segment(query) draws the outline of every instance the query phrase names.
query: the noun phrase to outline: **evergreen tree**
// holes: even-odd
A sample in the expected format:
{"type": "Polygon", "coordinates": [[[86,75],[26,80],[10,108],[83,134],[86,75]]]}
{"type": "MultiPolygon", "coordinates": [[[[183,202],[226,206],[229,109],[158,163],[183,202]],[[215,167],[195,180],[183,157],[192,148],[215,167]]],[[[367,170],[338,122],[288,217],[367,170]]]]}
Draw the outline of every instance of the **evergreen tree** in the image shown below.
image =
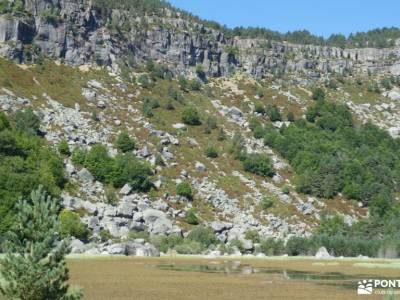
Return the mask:
{"type": "Polygon", "coordinates": [[[43,191],[41,186],[38,189],[32,192],[30,200],[22,200],[17,203],[18,214],[12,227],[8,234],[5,244],[6,254],[4,258],[0,260],[0,275],[5,282],[0,287],[0,292],[9,299],[32,300],[46,299],[47,300],[68,300],[79,299],[83,296],[81,291],[71,291],[68,284],[69,274],[65,260],[65,256],[69,251],[69,246],[67,241],[60,241],[58,237],[58,230],[59,226],[58,213],[59,208],[55,201],[43,191]]]}

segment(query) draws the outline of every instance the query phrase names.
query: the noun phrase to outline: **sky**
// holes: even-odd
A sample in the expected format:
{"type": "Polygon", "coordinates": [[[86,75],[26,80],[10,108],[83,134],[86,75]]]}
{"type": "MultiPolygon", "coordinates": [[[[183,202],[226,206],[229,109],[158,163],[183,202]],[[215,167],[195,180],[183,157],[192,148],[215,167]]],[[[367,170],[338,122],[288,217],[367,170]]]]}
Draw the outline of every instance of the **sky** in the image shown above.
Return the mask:
{"type": "Polygon", "coordinates": [[[400,0],[283,0],[170,0],[169,2],[175,6],[187,10],[196,15],[206,19],[216,21],[229,27],[244,26],[262,27],[283,32],[306,29],[315,34],[327,37],[333,33],[341,33],[346,35],[360,31],[365,31],[381,27],[400,27],[400,0]]]}

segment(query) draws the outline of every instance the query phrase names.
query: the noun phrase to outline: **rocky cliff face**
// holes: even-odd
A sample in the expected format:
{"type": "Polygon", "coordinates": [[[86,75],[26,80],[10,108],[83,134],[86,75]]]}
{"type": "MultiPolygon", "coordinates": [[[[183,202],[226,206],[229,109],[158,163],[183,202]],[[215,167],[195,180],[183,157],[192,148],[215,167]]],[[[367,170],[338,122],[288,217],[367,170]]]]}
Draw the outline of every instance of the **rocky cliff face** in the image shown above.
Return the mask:
{"type": "Polygon", "coordinates": [[[300,72],[315,77],[332,72],[362,72],[389,73],[400,76],[400,46],[390,49],[344,49],[316,46],[309,46],[270,42],[258,39],[227,39],[222,33],[204,26],[178,17],[134,16],[125,11],[114,10],[110,16],[104,17],[95,9],[91,1],[85,0],[76,1],[68,0],[25,0],[26,13],[0,14],[0,55],[21,62],[30,62],[40,53],[55,59],[59,59],[74,65],[78,65],[95,63],[117,67],[120,61],[128,57],[136,62],[151,58],[169,64],[176,73],[190,73],[196,65],[202,65],[208,76],[224,76],[236,70],[242,70],[259,78],[275,72],[300,72]]]}

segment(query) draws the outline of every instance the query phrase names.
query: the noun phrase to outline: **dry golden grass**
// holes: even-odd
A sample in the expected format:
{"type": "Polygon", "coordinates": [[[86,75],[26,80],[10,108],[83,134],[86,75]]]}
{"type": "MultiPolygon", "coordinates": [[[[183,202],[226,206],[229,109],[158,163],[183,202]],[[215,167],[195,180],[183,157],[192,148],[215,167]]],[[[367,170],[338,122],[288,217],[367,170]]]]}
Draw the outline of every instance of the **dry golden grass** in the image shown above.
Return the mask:
{"type": "MultiPolygon", "coordinates": [[[[156,265],[165,264],[183,265],[194,264],[222,264],[223,260],[181,257],[177,258],[75,258],[69,259],[69,265],[71,272],[71,283],[82,286],[85,290],[85,300],[100,300],[113,299],[118,300],[135,299],[253,299],[350,299],[357,297],[356,290],[357,278],[346,283],[355,286],[352,288],[344,287],[342,283],[330,285],[322,284],[318,281],[286,280],[282,274],[257,274],[245,275],[239,274],[233,275],[185,271],[165,270],[158,269],[156,265]]],[[[399,269],[393,268],[370,268],[363,266],[355,265],[356,261],[342,260],[323,262],[312,259],[301,259],[281,258],[252,260],[241,258],[241,263],[257,267],[279,268],[315,272],[339,272],[346,274],[369,276],[373,278],[386,277],[395,277],[399,275],[399,269]]],[[[382,296],[365,296],[364,299],[382,299],[382,296]]],[[[373,262],[377,260],[367,260],[373,262]]]]}

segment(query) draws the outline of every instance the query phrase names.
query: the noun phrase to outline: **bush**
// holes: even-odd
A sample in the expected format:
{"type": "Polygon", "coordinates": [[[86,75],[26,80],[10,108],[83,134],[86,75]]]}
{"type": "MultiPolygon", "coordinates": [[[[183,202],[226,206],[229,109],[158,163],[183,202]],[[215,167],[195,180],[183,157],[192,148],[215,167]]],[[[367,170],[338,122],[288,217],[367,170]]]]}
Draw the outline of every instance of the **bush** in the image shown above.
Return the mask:
{"type": "Polygon", "coordinates": [[[131,240],[139,239],[143,239],[148,242],[149,240],[150,242],[150,236],[148,232],[146,231],[130,231],[128,235],[128,239],[131,240]]]}
{"type": "Polygon", "coordinates": [[[116,146],[121,152],[126,153],[126,152],[134,150],[136,148],[136,144],[134,140],[130,138],[129,134],[127,132],[123,132],[119,134],[116,141],[116,146]]]}
{"type": "Polygon", "coordinates": [[[217,122],[215,118],[211,116],[209,116],[206,121],[206,125],[205,132],[209,134],[212,130],[217,129],[217,122]]]}
{"type": "Polygon", "coordinates": [[[255,112],[261,114],[265,114],[266,111],[264,106],[261,102],[257,102],[256,104],[255,102],[255,112]]]}
{"type": "Polygon", "coordinates": [[[158,100],[151,97],[145,97],[143,100],[142,112],[146,117],[150,118],[154,115],[152,110],[160,107],[160,104],[158,100]]]}
{"type": "Polygon", "coordinates": [[[151,83],[150,79],[149,79],[148,75],[144,74],[143,74],[138,77],[137,83],[144,88],[150,88],[152,84],[151,83]]]}
{"type": "Polygon", "coordinates": [[[146,192],[150,190],[153,186],[149,179],[149,178],[153,173],[149,163],[140,161],[137,157],[132,154],[125,154],[123,155],[117,155],[113,162],[112,170],[108,176],[110,184],[111,182],[115,188],[119,188],[123,187],[126,183],[130,184],[133,190],[137,191],[146,192]]]}
{"type": "Polygon", "coordinates": [[[105,182],[107,178],[112,171],[113,167],[113,162],[112,158],[108,154],[106,146],[99,144],[95,144],[86,155],[84,165],[98,181],[105,182]]]}
{"type": "Polygon", "coordinates": [[[11,126],[10,125],[9,121],[7,117],[4,113],[0,111],[0,131],[2,131],[6,129],[10,129],[11,126]]]}
{"type": "Polygon", "coordinates": [[[182,182],[177,185],[176,190],[177,195],[187,198],[189,200],[193,200],[193,193],[192,188],[190,184],[191,183],[186,182],[182,182]]]}
{"type": "Polygon", "coordinates": [[[70,151],[68,143],[64,138],[63,141],[62,139],[58,145],[58,150],[60,154],[65,155],[70,155],[70,151]]]}
{"type": "Polygon", "coordinates": [[[264,196],[261,201],[261,205],[262,209],[266,210],[274,206],[274,202],[272,198],[267,196],[264,196]]]}
{"type": "MultiPolygon", "coordinates": [[[[28,198],[32,190],[37,188],[41,184],[45,189],[52,197],[59,197],[61,190],[66,182],[63,162],[58,153],[48,146],[48,144],[42,137],[30,134],[25,131],[17,130],[10,123],[5,115],[1,117],[3,125],[3,130],[0,130],[0,230],[0,237],[9,230],[10,226],[13,222],[16,215],[15,204],[19,198],[28,198]]],[[[24,117],[18,119],[21,121],[24,117]]]]}
{"type": "Polygon", "coordinates": [[[16,129],[31,135],[37,135],[39,132],[40,124],[40,120],[38,116],[34,114],[33,110],[29,108],[22,111],[18,111],[15,117],[16,123],[16,129]]]}
{"type": "Polygon", "coordinates": [[[159,237],[155,237],[151,238],[151,243],[160,251],[166,253],[169,249],[173,249],[178,245],[183,243],[183,238],[180,236],[173,234],[172,235],[159,237]]]}
{"type": "Polygon", "coordinates": [[[201,125],[200,117],[199,113],[196,108],[192,107],[185,108],[182,114],[182,122],[188,125],[201,125]]]}
{"type": "Polygon", "coordinates": [[[224,130],[222,129],[224,128],[220,128],[219,132],[218,133],[217,139],[218,141],[222,141],[226,140],[226,135],[224,130]]]}
{"type": "Polygon", "coordinates": [[[212,146],[208,146],[210,147],[207,147],[205,151],[205,155],[209,158],[217,158],[218,156],[218,151],[212,146]]]}
{"type": "Polygon", "coordinates": [[[180,75],[178,78],[178,80],[181,90],[185,91],[189,90],[188,89],[189,84],[187,80],[184,76],[180,75]]]}
{"type": "Polygon", "coordinates": [[[285,249],[287,254],[291,256],[307,255],[310,254],[308,241],[306,238],[296,237],[292,237],[287,241],[285,249]]]}
{"type": "Polygon", "coordinates": [[[253,130],[253,134],[254,138],[259,139],[263,138],[263,137],[265,134],[265,130],[263,126],[258,126],[253,130]]]}
{"type": "Polygon", "coordinates": [[[260,246],[260,251],[265,254],[269,256],[281,255],[284,254],[285,247],[284,244],[283,240],[279,239],[269,238],[270,239],[263,240],[261,241],[260,246]]]}
{"type": "Polygon", "coordinates": [[[325,93],[323,89],[319,88],[315,88],[313,91],[313,95],[312,96],[313,100],[320,101],[326,100],[325,99],[325,93]]]}
{"type": "Polygon", "coordinates": [[[242,241],[238,239],[234,239],[229,242],[229,246],[233,248],[234,247],[238,248],[241,253],[244,253],[245,251],[244,246],[242,241]]]}
{"type": "Polygon", "coordinates": [[[60,233],[63,238],[72,237],[73,237],[84,240],[88,237],[87,236],[88,232],[86,226],[82,223],[78,214],[69,210],[63,210],[60,214],[60,233]]]}
{"type": "Polygon", "coordinates": [[[84,165],[85,163],[87,152],[84,150],[80,148],[75,148],[72,153],[72,162],[76,165],[84,165]]]}
{"type": "Polygon", "coordinates": [[[199,223],[199,222],[198,218],[194,209],[189,209],[185,217],[186,224],[187,223],[191,225],[198,225],[199,223]]]}
{"type": "Polygon", "coordinates": [[[182,254],[200,254],[204,249],[203,245],[199,242],[191,240],[183,240],[183,242],[182,243],[175,246],[174,249],[177,253],[182,254]]]}
{"type": "Polygon", "coordinates": [[[117,192],[113,186],[107,186],[105,189],[105,196],[107,204],[114,205],[116,205],[117,204],[119,200],[117,194],[117,192]]]}
{"type": "Polygon", "coordinates": [[[270,120],[272,122],[282,121],[282,117],[278,108],[274,105],[275,106],[272,106],[267,109],[267,113],[270,120]]]}
{"type": "Polygon", "coordinates": [[[288,186],[286,185],[284,185],[281,190],[282,192],[283,193],[287,195],[290,194],[290,190],[288,186]]]}
{"type": "Polygon", "coordinates": [[[216,245],[218,242],[213,230],[211,228],[200,226],[198,226],[190,232],[187,237],[187,239],[201,243],[205,248],[207,248],[211,245],[216,245]]]}
{"type": "Polygon", "coordinates": [[[268,177],[272,177],[274,174],[272,166],[270,159],[266,155],[260,154],[251,154],[246,156],[246,158],[243,163],[244,167],[244,170],[251,173],[265,177],[270,176],[268,177]]]}
{"type": "Polygon", "coordinates": [[[189,84],[191,90],[194,91],[200,91],[202,85],[200,81],[196,79],[192,80],[191,80],[189,84]]]}
{"type": "Polygon", "coordinates": [[[295,117],[293,112],[288,112],[287,116],[287,120],[290,122],[295,122],[295,117]]]}
{"type": "Polygon", "coordinates": [[[260,242],[260,238],[259,234],[257,230],[248,230],[245,234],[245,239],[253,241],[253,243],[258,243],[260,242]]]}

